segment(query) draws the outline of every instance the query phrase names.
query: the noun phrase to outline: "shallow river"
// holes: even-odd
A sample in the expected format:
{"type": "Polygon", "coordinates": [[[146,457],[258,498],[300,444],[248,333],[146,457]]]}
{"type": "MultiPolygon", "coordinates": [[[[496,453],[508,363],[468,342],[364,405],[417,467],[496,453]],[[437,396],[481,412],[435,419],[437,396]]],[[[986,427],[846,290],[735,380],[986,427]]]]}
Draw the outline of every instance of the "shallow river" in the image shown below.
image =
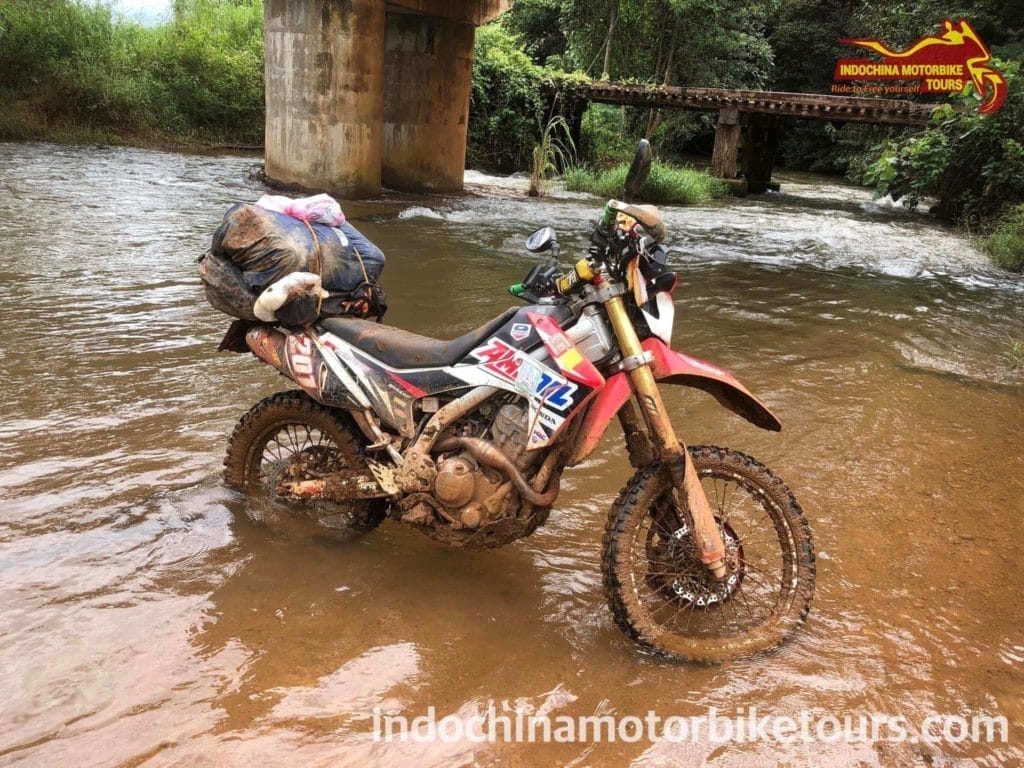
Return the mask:
{"type": "MultiPolygon", "coordinates": [[[[0,764],[26,766],[479,765],[674,766],[1014,765],[1024,759],[1024,451],[1024,389],[1002,360],[1009,336],[1024,337],[1024,284],[997,275],[968,241],[919,215],[871,202],[867,192],[814,177],[782,176],[784,193],[666,214],[678,271],[676,347],[731,368],[785,423],[782,434],[762,433],[700,393],[669,393],[677,428],[687,441],[725,444],[756,455],[787,479],[810,517],[819,553],[818,591],[808,625],[779,651],[715,668],[667,664],[643,655],[614,627],[602,595],[598,553],[606,509],[630,472],[612,429],[594,458],[570,473],[549,524],[529,539],[492,553],[451,552],[391,522],[356,544],[334,543],[281,521],[256,523],[218,477],[227,434],[249,405],[289,384],[248,356],[215,353],[227,321],[203,301],[194,266],[227,205],[263,192],[246,174],[253,158],[192,156],[135,150],[0,144],[0,764]],[[373,708],[465,717],[491,704],[572,715],[694,715],[755,709],[761,715],[905,716],[912,732],[927,714],[1002,715],[1010,721],[1008,743],[772,743],[658,742],[551,745],[382,743],[371,738],[373,708]]],[[[561,234],[565,255],[581,245],[601,202],[573,195],[541,203],[515,196],[523,183],[470,174],[474,195],[439,198],[392,197],[345,207],[351,219],[387,252],[388,322],[442,337],[484,322],[511,303],[503,290],[528,270],[520,242],[536,226],[550,222],[561,234]]]]}

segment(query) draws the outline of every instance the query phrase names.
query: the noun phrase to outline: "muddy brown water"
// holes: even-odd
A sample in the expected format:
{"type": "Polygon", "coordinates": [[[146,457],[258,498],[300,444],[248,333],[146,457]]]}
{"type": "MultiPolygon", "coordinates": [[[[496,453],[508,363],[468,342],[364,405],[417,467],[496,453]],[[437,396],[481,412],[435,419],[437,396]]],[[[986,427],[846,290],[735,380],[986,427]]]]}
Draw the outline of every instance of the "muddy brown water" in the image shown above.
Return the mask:
{"type": "MultiPolygon", "coordinates": [[[[783,177],[784,194],[667,213],[678,271],[676,347],[729,367],[782,417],[782,434],[761,433],[699,393],[669,392],[677,428],[687,441],[726,444],[757,456],[787,479],[807,510],[819,554],[817,595],[808,625],[781,650],[714,668],[667,664],[642,654],[614,628],[602,596],[598,552],[606,509],[630,472],[618,443],[609,435],[593,459],[569,474],[546,529],[493,554],[453,552],[391,522],[356,544],[335,543],[277,516],[257,513],[220,483],[225,436],[249,405],[289,384],[251,358],[214,352],[226,321],[203,302],[193,265],[228,203],[262,193],[245,175],[252,158],[0,144],[0,381],[0,764],[24,766],[471,765],[1014,765],[1024,757],[1024,670],[1022,386],[1000,359],[1008,336],[1024,336],[1021,284],[997,275],[968,241],[920,216],[872,202],[866,192],[814,177],[783,177]],[[463,717],[493,702],[572,715],[690,715],[752,707],[770,715],[887,713],[918,722],[930,713],[1004,715],[1011,723],[1006,744],[777,743],[391,744],[372,740],[372,708],[463,717]]],[[[388,253],[389,322],[432,335],[456,334],[509,306],[504,290],[530,267],[519,245],[532,227],[550,222],[561,234],[566,256],[581,245],[600,202],[570,194],[544,203],[513,197],[522,182],[469,174],[475,197],[391,197],[347,207],[349,216],[388,253]]]]}

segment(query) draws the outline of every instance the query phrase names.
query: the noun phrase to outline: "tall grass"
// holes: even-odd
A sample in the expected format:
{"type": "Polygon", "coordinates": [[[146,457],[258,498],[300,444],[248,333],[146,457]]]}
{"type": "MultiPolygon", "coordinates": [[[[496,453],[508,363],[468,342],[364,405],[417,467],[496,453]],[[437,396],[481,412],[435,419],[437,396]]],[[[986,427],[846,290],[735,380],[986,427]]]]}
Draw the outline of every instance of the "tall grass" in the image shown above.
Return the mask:
{"type": "Polygon", "coordinates": [[[260,143],[263,129],[263,49],[261,0],[176,0],[171,21],[151,28],[118,18],[109,6],[68,0],[4,0],[0,5],[0,102],[7,106],[0,114],[0,138],[98,137],[114,133],[130,137],[244,143],[260,143]]]}
{"type": "MultiPolygon", "coordinates": [[[[652,165],[650,177],[640,193],[642,200],[653,203],[665,204],[698,205],[714,199],[725,197],[729,194],[727,184],[706,172],[689,167],[677,167],[656,160],[652,165]]],[[[629,164],[623,163],[602,171],[594,171],[584,167],[567,169],[563,176],[567,190],[587,192],[603,197],[614,198],[622,195],[629,164]]]]}
{"type": "Polygon", "coordinates": [[[529,192],[530,197],[541,197],[546,196],[550,177],[558,172],[559,168],[570,167],[575,161],[575,147],[568,122],[562,115],[554,115],[547,123],[542,133],[540,141],[533,151],[529,192]]]}
{"type": "Polygon", "coordinates": [[[1024,205],[1019,205],[1008,215],[999,222],[985,243],[986,249],[997,265],[1008,270],[1018,272],[1024,272],[1024,205]]]}

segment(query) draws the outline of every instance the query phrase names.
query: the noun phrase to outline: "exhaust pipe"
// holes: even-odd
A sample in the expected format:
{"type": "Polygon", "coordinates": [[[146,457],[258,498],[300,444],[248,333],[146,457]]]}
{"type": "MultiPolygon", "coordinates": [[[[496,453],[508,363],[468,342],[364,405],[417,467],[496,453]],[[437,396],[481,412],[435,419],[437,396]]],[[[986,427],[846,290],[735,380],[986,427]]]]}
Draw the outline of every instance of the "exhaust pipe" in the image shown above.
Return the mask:
{"type": "Polygon", "coordinates": [[[467,451],[482,464],[503,473],[510,478],[522,497],[527,501],[537,507],[547,507],[553,504],[559,493],[560,487],[559,477],[555,477],[548,488],[543,492],[536,491],[523,476],[511,460],[493,444],[480,438],[462,437],[450,437],[440,442],[435,446],[435,450],[445,452],[462,449],[467,451]]]}

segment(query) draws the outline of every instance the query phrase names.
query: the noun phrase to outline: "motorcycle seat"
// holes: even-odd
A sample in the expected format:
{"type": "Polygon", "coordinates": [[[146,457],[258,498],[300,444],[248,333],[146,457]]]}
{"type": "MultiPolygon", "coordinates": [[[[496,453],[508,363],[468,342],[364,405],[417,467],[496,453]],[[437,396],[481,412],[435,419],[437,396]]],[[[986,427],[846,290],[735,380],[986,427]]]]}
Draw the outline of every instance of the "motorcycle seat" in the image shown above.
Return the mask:
{"type": "Polygon", "coordinates": [[[321,321],[321,327],[389,367],[397,369],[447,367],[455,364],[509,321],[518,310],[512,306],[502,314],[470,332],[451,340],[442,340],[424,336],[368,320],[346,317],[331,318],[321,321]]]}

